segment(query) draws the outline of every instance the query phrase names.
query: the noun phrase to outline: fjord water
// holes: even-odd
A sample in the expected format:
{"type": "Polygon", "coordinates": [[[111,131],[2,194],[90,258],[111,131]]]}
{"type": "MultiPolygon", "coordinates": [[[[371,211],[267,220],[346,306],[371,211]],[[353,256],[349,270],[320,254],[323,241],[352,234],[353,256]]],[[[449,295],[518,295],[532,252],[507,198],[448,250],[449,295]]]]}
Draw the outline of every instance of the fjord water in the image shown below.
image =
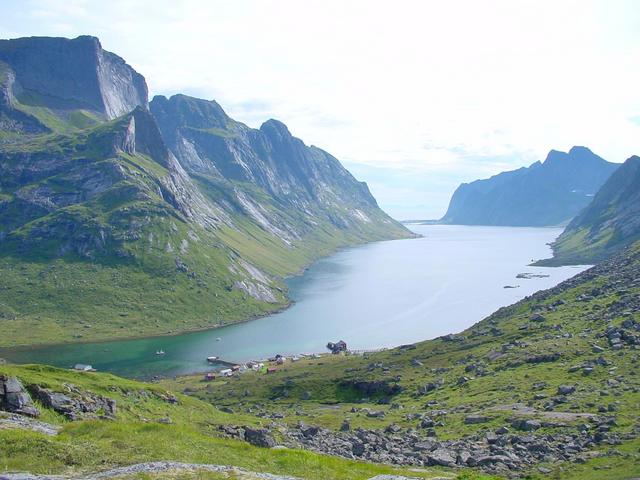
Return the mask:
{"type": "Polygon", "coordinates": [[[465,329],[502,306],[508,305],[536,291],[550,287],[582,271],[585,267],[544,268],[527,266],[531,261],[551,256],[548,244],[562,232],[557,228],[528,228],[413,225],[412,229],[424,237],[414,239],[379,242],[346,249],[313,264],[304,273],[287,281],[295,305],[285,311],[259,319],[218,329],[173,336],[98,343],[38,347],[20,350],[0,351],[0,355],[18,363],[42,363],[65,367],[85,362],[100,370],[133,377],[177,374],[210,370],[205,357],[215,355],[226,360],[238,362],[281,354],[293,354],[324,351],[327,341],[345,340],[350,349],[374,349],[412,343],[465,329]],[[516,274],[525,272],[550,276],[517,279],[516,274]],[[163,356],[154,355],[160,348],[167,353],[163,356]]]}

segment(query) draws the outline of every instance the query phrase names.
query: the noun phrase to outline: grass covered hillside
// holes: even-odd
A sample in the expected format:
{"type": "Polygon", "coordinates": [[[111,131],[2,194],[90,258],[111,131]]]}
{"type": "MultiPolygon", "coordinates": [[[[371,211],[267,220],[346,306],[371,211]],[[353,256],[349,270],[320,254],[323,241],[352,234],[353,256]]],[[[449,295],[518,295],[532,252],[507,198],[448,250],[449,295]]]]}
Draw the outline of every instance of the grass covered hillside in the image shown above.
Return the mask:
{"type": "MultiPolygon", "coordinates": [[[[6,334],[0,340],[0,346],[161,334],[220,325],[283,308],[288,302],[282,277],[296,272],[313,260],[344,246],[371,240],[409,235],[403,228],[371,221],[360,228],[337,228],[328,220],[318,223],[301,238],[284,242],[239,210],[225,208],[225,197],[235,188],[228,185],[200,184],[190,179],[172,155],[165,149],[151,115],[140,109],[127,116],[77,132],[26,136],[0,147],[0,246],[0,270],[5,281],[0,289],[0,321],[6,334]]],[[[281,214],[291,224],[309,224],[304,213],[290,209],[281,214]]],[[[271,198],[265,198],[262,207],[276,209],[271,198]]]]}
{"type": "Polygon", "coordinates": [[[577,216],[573,219],[559,238],[552,245],[555,256],[551,259],[539,263],[544,264],[594,263],[608,257],[620,249],[640,239],[640,157],[634,156],[628,159],[609,179],[598,192],[591,203],[577,216]]]}
{"type": "Polygon", "coordinates": [[[33,474],[80,476],[151,462],[177,462],[195,465],[178,468],[121,475],[125,478],[266,478],[251,475],[237,469],[219,473],[198,471],[197,465],[218,465],[235,467],[249,471],[291,476],[306,479],[366,479],[383,474],[402,474],[421,479],[439,479],[456,478],[455,474],[426,469],[416,471],[337,458],[300,450],[262,448],[242,441],[224,438],[219,426],[238,422],[258,430],[267,422],[248,415],[226,413],[201,400],[170,392],[160,386],[131,381],[100,373],[76,373],[44,366],[22,366],[0,365],[2,379],[17,378],[34,399],[34,403],[40,414],[37,419],[0,411],[0,472],[29,472],[33,474]],[[106,411],[95,406],[108,402],[112,406],[106,411]]]}
{"type": "MultiPolygon", "coordinates": [[[[380,210],[365,184],[355,180],[335,158],[292,137],[281,123],[268,144],[264,137],[251,149],[235,149],[232,164],[247,166],[256,176],[233,175],[234,167],[225,171],[219,158],[206,158],[207,168],[198,171],[168,148],[163,134],[173,146],[170,130],[161,131],[148,106],[145,79],[115,55],[103,50],[93,36],[75,39],[31,38],[0,42],[0,273],[3,279],[0,289],[0,347],[166,334],[213,327],[276,311],[288,305],[283,277],[298,272],[309,263],[344,246],[378,240],[411,237],[411,233],[380,210]]],[[[198,120],[207,124],[216,121],[218,111],[200,110],[198,120]]],[[[181,122],[184,115],[178,110],[163,113],[162,122],[181,122]]]]}
{"type": "Polygon", "coordinates": [[[362,355],[330,355],[277,366],[274,374],[247,373],[206,383],[201,377],[182,377],[157,383],[143,383],[100,373],[66,371],[44,365],[0,365],[0,438],[0,467],[1,471],[88,477],[104,472],[102,478],[264,478],[264,472],[306,479],[369,479],[391,474],[412,478],[465,479],[503,478],[626,479],[640,475],[638,408],[640,404],[640,379],[637,373],[640,339],[640,243],[558,286],[500,310],[462,333],[381,352],[362,355]]]}
{"type": "Polygon", "coordinates": [[[437,465],[472,469],[502,476],[523,476],[527,478],[624,479],[640,476],[640,420],[640,378],[637,373],[640,356],[640,243],[635,243],[631,248],[550,290],[539,292],[511,306],[503,308],[462,333],[382,352],[359,355],[329,355],[279,366],[274,374],[263,375],[251,373],[207,383],[196,377],[181,377],[165,384],[220,407],[273,423],[271,429],[282,434],[289,445],[350,458],[412,466],[437,465]]]}

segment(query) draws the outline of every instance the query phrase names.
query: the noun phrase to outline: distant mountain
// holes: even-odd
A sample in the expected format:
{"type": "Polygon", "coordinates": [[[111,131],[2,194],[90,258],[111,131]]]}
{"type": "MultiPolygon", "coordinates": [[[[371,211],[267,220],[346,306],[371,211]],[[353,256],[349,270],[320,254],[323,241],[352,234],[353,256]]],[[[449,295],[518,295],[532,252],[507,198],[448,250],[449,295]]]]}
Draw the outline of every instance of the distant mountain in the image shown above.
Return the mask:
{"type": "Polygon", "coordinates": [[[568,264],[593,263],[603,260],[624,247],[633,243],[640,238],[640,157],[634,156],[626,161],[609,179],[598,192],[591,203],[577,216],[570,223],[562,234],[552,245],[554,252],[554,259],[541,262],[541,264],[558,263],[568,264]]]}
{"type": "Polygon", "coordinates": [[[285,125],[272,119],[255,131],[229,118],[216,103],[183,96],[157,97],[149,110],[145,79],[117,56],[103,50],[95,37],[80,37],[76,39],[32,38],[0,41],[0,275],[4,279],[0,292],[0,346],[163,334],[230,323],[277,310],[289,304],[282,278],[298,271],[313,260],[344,246],[376,240],[411,237],[411,232],[380,210],[365,183],[357,181],[333,156],[292,136],[285,125]]]}
{"type": "Polygon", "coordinates": [[[548,226],[559,225],[567,222],[581,211],[592,199],[594,195],[619,165],[608,162],[584,147],[574,147],[567,153],[551,150],[544,163],[536,162],[529,167],[501,173],[490,178],[460,185],[453,195],[446,213],[440,222],[448,224],[517,226],[548,226]]]}

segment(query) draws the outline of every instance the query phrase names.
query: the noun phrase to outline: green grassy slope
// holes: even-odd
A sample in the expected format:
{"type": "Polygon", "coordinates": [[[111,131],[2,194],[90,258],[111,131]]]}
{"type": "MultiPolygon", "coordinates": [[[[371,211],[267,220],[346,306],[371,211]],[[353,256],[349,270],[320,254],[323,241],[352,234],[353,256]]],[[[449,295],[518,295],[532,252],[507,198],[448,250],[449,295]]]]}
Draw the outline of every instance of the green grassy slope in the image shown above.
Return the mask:
{"type": "MultiPolygon", "coordinates": [[[[395,223],[385,223],[386,216],[380,211],[381,219],[340,229],[326,219],[311,220],[307,213],[283,205],[257,187],[237,182],[188,177],[172,162],[151,117],[141,110],[109,122],[88,125],[50,112],[56,123],[46,119],[41,110],[31,110],[52,132],[43,134],[20,134],[0,144],[0,275],[4,279],[0,288],[0,347],[158,335],[215,327],[280,310],[288,304],[283,277],[296,273],[314,260],[345,246],[376,240],[408,237],[410,232],[395,223]],[[287,244],[242,211],[232,192],[237,189],[247,193],[269,217],[296,228],[303,235],[287,244]],[[136,148],[133,152],[126,142],[132,116],[136,124],[136,148]],[[237,287],[241,282],[262,292],[256,295],[237,287]],[[245,261],[267,276],[256,278],[245,261]]],[[[335,205],[336,213],[346,206],[335,205]]]]}
{"type": "Polygon", "coordinates": [[[5,174],[1,183],[3,198],[0,214],[4,235],[0,260],[0,271],[4,280],[0,292],[0,320],[4,334],[0,343],[4,346],[167,333],[239,320],[284,306],[287,301],[281,292],[274,304],[265,304],[233,288],[234,281],[244,278],[228,270],[236,254],[210,232],[192,222],[164,199],[159,190],[171,173],[155,159],[140,153],[133,155],[113,150],[114,137],[123,129],[121,120],[71,134],[56,134],[23,138],[21,142],[5,146],[2,152],[2,167],[5,174]],[[177,268],[177,258],[185,268],[177,268]]]}
{"type": "MultiPolygon", "coordinates": [[[[346,418],[351,422],[351,429],[360,428],[382,430],[394,423],[404,429],[415,429],[419,421],[406,414],[422,414],[441,409],[448,411],[435,431],[439,440],[461,439],[509,426],[514,418],[536,419],[559,424],[535,431],[536,436],[574,434],[585,421],[584,414],[616,416],[609,439],[592,445],[596,457],[584,456],[582,463],[564,462],[541,463],[558,478],[594,478],[623,479],[640,475],[639,439],[640,379],[638,371],[640,337],[637,332],[640,319],[640,243],[636,243],[630,250],[550,290],[538,293],[509,307],[503,308],[458,336],[427,341],[412,346],[358,356],[329,356],[287,364],[272,375],[248,374],[207,384],[192,376],[166,382],[173,388],[186,388],[193,395],[217,405],[226,405],[238,412],[250,412],[261,417],[275,415],[292,428],[300,421],[337,430],[346,418]],[[380,394],[368,397],[353,387],[356,382],[381,380],[400,386],[402,391],[391,396],[380,394]],[[626,339],[619,350],[607,332],[625,331],[626,339]],[[473,413],[489,416],[487,423],[467,424],[464,418],[473,413]],[[577,386],[575,393],[559,398],[559,385],[577,386]],[[384,418],[374,418],[366,414],[367,409],[385,412],[384,418]],[[443,383],[425,394],[418,393],[422,386],[443,383]]],[[[545,477],[533,465],[527,478],[545,477]]]]}
{"type": "MultiPolygon", "coordinates": [[[[254,447],[244,442],[219,437],[218,425],[241,422],[246,425],[259,426],[261,422],[248,416],[227,414],[202,401],[179,394],[173,394],[156,385],[131,381],[100,373],[76,373],[44,366],[22,366],[0,365],[0,375],[13,375],[18,377],[24,385],[36,385],[67,393],[70,385],[84,394],[100,395],[116,400],[117,410],[115,420],[90,420],[70,421],[53,411],[40,406],[41,414],[40,420],[63,428],[57,436],[50,436],[18,428],[0,428],[0,471],[19,471],[44,474],[79,475],[143,462],[165,460],[195,463],[233,465],[254,471],[297,476],[306,479],[367,479],[378,474],[407,474],[419,478],[452,478],[454,475],[425,470],[418,472],[324,456],[304,451],[283,449],[277,450],[254,447]],[[176,397],[176,404],[168,400],[176,397]]],[[[171,474],[160,478],[174,478],[171,474]]]]}
{"type": "Polygon", "coordinates": [[[608,180],[597,193],[590,204],[579,215],[574,218],[561,235],[552,245],[554,257],[538,263],[542,265],[594,263],[603,260],[622,248],[633,243],[640,238],[640,157],[634,156],[628,159],[608,180]]]}

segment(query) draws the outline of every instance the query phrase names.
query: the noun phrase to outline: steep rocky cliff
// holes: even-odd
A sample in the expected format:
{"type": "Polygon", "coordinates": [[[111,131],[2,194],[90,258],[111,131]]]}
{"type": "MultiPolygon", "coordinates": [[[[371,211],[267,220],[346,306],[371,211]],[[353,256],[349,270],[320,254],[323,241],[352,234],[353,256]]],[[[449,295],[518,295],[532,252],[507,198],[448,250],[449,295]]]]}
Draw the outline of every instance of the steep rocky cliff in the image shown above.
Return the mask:
{"type": "Polygon", "coordinates": [[[151,103],[150,108],[171,150],[190,174],[211,186],[228,190],[235,206],[267,230],[291,241],[302,238],[318,225],[312,219],[329,222],[334,228],[367,230],[368,224],[381,222],[395,229],[399,225],[381,211],[365,183],[359,182],[332,156],[319,148],[306,146],[300,139],[293,137],[285,125],[277,120],[268,120],[257,131],[229,118],[217,103],[176,94],[169,99],[157,95],[151,103]],[[292,211],[302,213],[304,218],[290,219],[292,211]],[[250,184],[260,190],[243,188],[242,184],[250,184]]]}
{"type": "MultiPolygon", "coordinates": [[[[81,127],[96,120],[111,120],[129,112],[137,106],[147,107],[148,95],[145,79],[116,55],[104,50],[96,37],[82,36],[74,39],[41,37],[33,37],[5,40],[0,40],[0,83],[2,91],[0,109],[6,117],[14,119],[13,131],[33,131],[39,122],[41,129],[57,130],[66,126],[64,122],[81,127]]],[[[10,123],[5,121],[2,129],[9,129],[10,123]]]]}
{"type": "Polygon", "coordinates": [[[220,325],[281,309],[288,303],[282,278],[300,270],[308,263],[343,246],[376,240],[408,237],[412,234],[380,210],[365,183],[359,182],[332,156],[293,137],[282,123],[270,119],[257,131],[230,119],[216,103],[182,96],[154,99],[152,115],[147,105],[145,80],[120,58],[101,49],[98,40],[90,36],[72,40],[39,38],[0,41],[0,214],[0,274],[5,279],[0,292],[0,325],[4,333],[0,346],[159,334],[220,325]]]}
{"type": "Polygon", "coordinates": [[[501,173],[490,178],[460,185],[453,195],[447,212],[440,222],[450,224],[525,226],[548,226],[557,225],[567,222],[588,204],[600,187],[617,168],[618,164],[607,162],[584,147],[573,147],[568,153],[551,150],[543,163],[537,162],[526,168],[501,173]]]}

